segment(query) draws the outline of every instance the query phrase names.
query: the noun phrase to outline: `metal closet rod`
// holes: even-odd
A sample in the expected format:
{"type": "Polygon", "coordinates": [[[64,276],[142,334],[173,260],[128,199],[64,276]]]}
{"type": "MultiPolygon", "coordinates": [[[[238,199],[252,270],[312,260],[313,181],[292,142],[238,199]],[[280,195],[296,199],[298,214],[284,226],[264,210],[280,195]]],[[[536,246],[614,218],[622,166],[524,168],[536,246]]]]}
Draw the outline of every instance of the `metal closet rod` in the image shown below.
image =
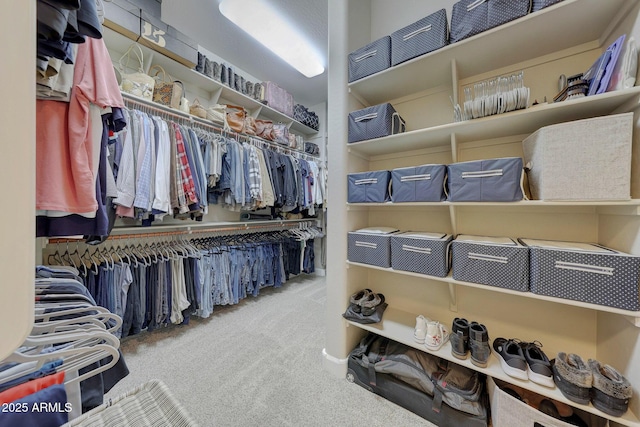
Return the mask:
{"type": "MultiPolygon", "coordinates": [[[[106,241],[133,239],[174,236],[185,235],[215,233],[235,231],[251,231],[255,230],[257,232],[263,229],[267,229],[276,228],[280,229],[287,228],[294,228],[298,227],[302,224],[312,224],[313,221],[302,221],[300,222],[270,224],[250,225],[216,228],[182,230],[144,233],[119,234],[110,236],[106,241]]],[[[49,238],[46,244],[75,243],[82,243],[84,238],[49,238]]]]}
{"type": "Polygon", "coordinates": [[[242,139],[251,143],[259,142],[271,146],[277,150],[282,150],[291,154],[302,157],[304,159],[318,162],[322,160],[299,150],[295,150],[261,138],[254,136],[242,134],[233,131],[225,130],[212,124],[205,120],[180,111],[176,111],[167,107],[164,107],[153,102],[145,100],[123,92],[122,94],[125,104],[133,104],[142,107],[140,110],[149,110],[157,112],[163,116],[181,120],[185,120],[192,125],[196,125],[208,128],[223,134],[228,134],[232,136],[237,140],[242,139]]]}

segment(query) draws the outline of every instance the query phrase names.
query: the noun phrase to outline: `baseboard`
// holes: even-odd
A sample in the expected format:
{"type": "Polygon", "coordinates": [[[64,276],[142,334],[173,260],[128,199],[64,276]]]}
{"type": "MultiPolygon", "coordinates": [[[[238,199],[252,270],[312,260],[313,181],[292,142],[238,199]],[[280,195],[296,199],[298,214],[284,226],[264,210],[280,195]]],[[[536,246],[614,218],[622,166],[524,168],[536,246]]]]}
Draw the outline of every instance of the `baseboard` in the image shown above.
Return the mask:
{"type": "Polygon", "coordinates": [[[322,353],[323,357],[323,368],[335,376],[339,378],[345,378],[347,370],[347,365],[348,359],[339,359],[332,356],[328,354],[323,347],[322,353]]]}
{"type": "Polygon", "coordinates": [[[326,276],[326,269],[322,269],[316,268],[315,270],[315,274],[319,276],[326,276]]]}

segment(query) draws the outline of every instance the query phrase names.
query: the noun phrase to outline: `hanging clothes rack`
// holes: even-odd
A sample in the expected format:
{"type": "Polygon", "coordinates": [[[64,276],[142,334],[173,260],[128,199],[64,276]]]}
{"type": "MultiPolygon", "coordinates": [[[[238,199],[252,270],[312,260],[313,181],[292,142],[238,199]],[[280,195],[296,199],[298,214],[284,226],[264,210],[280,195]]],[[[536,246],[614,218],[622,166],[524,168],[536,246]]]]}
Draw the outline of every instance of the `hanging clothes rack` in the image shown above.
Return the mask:
{"type": "MultiPolygon", "coordinates": [[[[236,226],[194,229],[167,231],[163,231],[148,233],[112,234],[107,241],[131,239],[138,239],[162,237],[183,236],[198,234],[213,234],[239,232],[251,233],[255,233],[271,229],[279,229],[277,230],[296,228],[302,229],[307,228],[313,225],[314,220],[304,221],[291,222],[275,221],[272,225],[263,223],[252,225],[245,223],[242,225],[236,226]]],[[[46,244],[75,243],[84,241],[82,237],[76,238],[53,238],[47,240],[46,244]]],[[[117,228],[113,231],[117,233],[117,228]]]]}
{"type": "Polygon", "coordinates": [[[235,139],[238,141],[246,142],[258,147],[274,149],[279,152],[292,155],[309,161],[322,162],[319,158],[299,150],[292,149],[270,141],[254,136],[247,135],[234,132],[215,125],[217,123],[222,126],[224,124],[199,118],[183,112],[166,107],[153,102],[142,99],[126,93],[122,93],[123,99],[128,107],[136,109],[148,113],[152,113],[169,120],[174,120],[193,127],[201,127],[235,139]]]}

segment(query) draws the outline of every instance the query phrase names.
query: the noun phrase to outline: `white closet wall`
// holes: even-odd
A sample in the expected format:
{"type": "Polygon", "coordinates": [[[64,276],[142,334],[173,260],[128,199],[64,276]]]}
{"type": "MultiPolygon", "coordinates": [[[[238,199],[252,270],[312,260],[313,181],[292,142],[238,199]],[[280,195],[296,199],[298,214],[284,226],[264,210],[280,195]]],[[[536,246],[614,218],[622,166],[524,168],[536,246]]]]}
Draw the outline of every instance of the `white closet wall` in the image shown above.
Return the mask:
{"type": "Polygon", "coordinates": [[[3,207],[0,211],[0,269],[2,273],[0,281],[0,360],[20,346],[31,330],[33,323],[34,290],[33,283],[34,272],[35,234],[35,56],[36,34],[36,1],[10,0],[3,5],[5,12],[0,17],[0,39],[5,41],[0,48],[0,54],[3,64],[0,79],[3,83],[3,101],[0,107],[0,157],[4,160],[0,172],[0,182],[3,182],[3,207]]]}
{"type": "MultiPolygon", "coordinates": [[[[627,206],[599,206],[595,204],[463,204],[347,205],[346,174],[430,163],[447,163],[496,157],[523,156],[521,142],[534,130],[530,124],[539,118],[522,112],[522,121],[515,125],[516,113],[451,128],[440,126],[453,123],[450,96],[456,97],[466,85],[498,75],[524,70],[525,85],[531,87],[531,99],[552,101],[560,74],[570,75],[585,71],[608,45],[624,32],[640,40],[640,3],[633,1],[618,1],[606,20],[596,15],[598,33],[569,30],[555,39],[540,36],[558,29],[558,17],[570,10],[579,22],[582,13],[597,5],[591,0],[566,0],[556,7],[566,12],[543,11],[519,27],[517,21],[488,35],[491,41],[502,35],[505,54],[496,55],[497,64],[440,55],[441,62],[425,60],[412,77],[398,84],[398,71],[391,69],[385,76],[349,85],[347,81],[347,53],[445,7],[450,21],[454,0],[389,2],[382,0],[330,1],[329,153],[332,174],[329,178],[328,299],[325,367],[340,376],[346,372],[346,356],[368,329],[396,339],[407,332],[410,340],[415,314],[421,314],[449,325],[455,316],[486,323],[491,339],[502,337],[541,341],[548,356],[553,359],[558,351],[572,352],[610,364],[625,374],[635,388],[630,412],[640,414],[640,326],[636,318],[561,301],[552,301],[458,284],[346,263],[347,232],[367,226],[391,226],[399,229],[594,242],[640,256],[640,208],[635,201],[627,206]],[[408,130],[420,130],[415,138],[387,138],[378,142],[347,145],[347,114],[356,109],[389,101],[406,121],[408,130]],[[349,296],[363,287],[386,294],[391,321],[381,326],[362,327],[347,323],[341,316],[348,305],[349,296]],[[450,78],[440,78],[437,83],[429,83],[431,67],[448,67],[450,78]],[[379,87],[387,82],[401,86],[402,92],[390,94],[379,87]],[[528,33],[515,31],[525,26],[528,33]]],[[[546,116],[546,124],[567,121],[580,109],[580,118],[626,111],[636,111],[640,93],[637,89],[606,107],[591,102],[546,116]]],[[[640,128],[635,118],[632,199],[640,199],[640,128]]],[[[494,43],[482,43],[487,37],[479,36],[478,41],[444,49],[473,57],[492,50],[494,43]]],[[[617,421],[625,425],[640,425],[636,417],[617,421]]]]}

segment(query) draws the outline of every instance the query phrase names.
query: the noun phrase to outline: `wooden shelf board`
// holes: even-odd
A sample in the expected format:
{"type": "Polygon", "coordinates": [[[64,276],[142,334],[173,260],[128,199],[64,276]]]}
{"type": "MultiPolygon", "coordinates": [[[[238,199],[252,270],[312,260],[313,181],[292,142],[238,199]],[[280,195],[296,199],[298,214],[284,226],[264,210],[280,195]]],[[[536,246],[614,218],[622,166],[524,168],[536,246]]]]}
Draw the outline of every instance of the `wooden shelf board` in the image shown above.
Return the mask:
{"type": "Polygon", "coordinates": [[[451,142],[451,135],[455,134],[457,143],[473,140],[479,140],[532,133],[542,127],[553,124],[606,115],[610,114],[623,105],[634,100],[640,100],[640,85],[632,88],[598,95],[549,104],[542,104],[526,109],[488,117],[460,122],[456,122],[375,139],[348,144],[348,149],[367,157],[435,147],[449,146],[451,142]]]}
{"type": "Polygon", "coordinates": [[[640,311],[623,310],[618,308],[567,299],[541,295],[530,292],[524,292],[493,286],[455,280],[452,278],[451,273],[446,277],[440,277],[432,276],[389,268],[380,267],[372,265],[347,261],[347,265],[383,271],[396,274],[405,275],[452,284],[479,289],[491,292],[495,292],[509,294],[524,298],[540,300],[564,305],[584,308],[597,311],[612,313],[625,316],[632,318],[640,318],[640,311]]]}

